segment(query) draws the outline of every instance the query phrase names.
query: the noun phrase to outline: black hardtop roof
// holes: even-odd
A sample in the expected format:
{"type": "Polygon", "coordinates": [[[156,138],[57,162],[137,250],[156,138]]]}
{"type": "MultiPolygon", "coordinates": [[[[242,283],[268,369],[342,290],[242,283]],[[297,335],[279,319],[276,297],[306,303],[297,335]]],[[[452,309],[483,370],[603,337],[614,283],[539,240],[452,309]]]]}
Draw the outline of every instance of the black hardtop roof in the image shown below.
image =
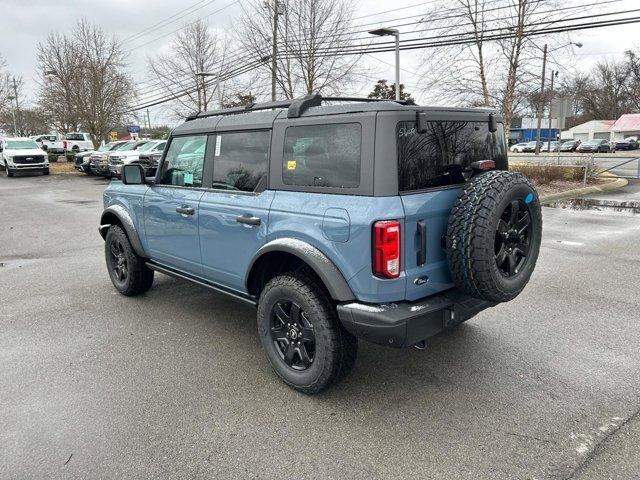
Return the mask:
{"type": "Polygon", "coordinates": [[[231,129],[240,127],[247,129],[270,128],[276,119],[280,119],[369,112],[394,111],[450,112],[480,114],[496,113],[494,109],[486,108],[428,107],[402,101],[347,97],[323,97],[317,93],[296,99],[264,103],[196,113],[188,117],[185,123],[174,130],[175,134],[189,133],[197,131],[207,131],[231,129]]]}

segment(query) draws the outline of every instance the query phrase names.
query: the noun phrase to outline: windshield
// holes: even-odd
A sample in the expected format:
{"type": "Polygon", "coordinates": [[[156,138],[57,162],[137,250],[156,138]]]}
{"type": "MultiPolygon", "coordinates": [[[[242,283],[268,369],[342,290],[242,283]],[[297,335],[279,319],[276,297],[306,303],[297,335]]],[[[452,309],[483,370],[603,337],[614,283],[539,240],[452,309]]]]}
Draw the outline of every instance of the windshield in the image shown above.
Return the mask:
{"type": "Polygon", "coordinates": [[[39,149],[38,145],[35,141],[28,139],[30,140],[8,140],[6,143],[6,148],[9,150],[20,150],[39,149]]]}
{"type": "Polygon", "coordinates": [[[121,144],[120,144],[113,149],[115,151],[131,150],[134,147],[135,143],[136,142],[125,142],[121,144]]]}
{"type": "Polygon", "coordinates": [[[600,144],[601,141],[599,140],[590,140],[585,142],[584,141],[583,145],[596,145],[600,144]]]}
{"type": "Polygon", "coordinates": [[[147,142],[139,148],[137,149],[141,152],[147,152],[153,149],[157,144],[156,142],[147,142]]]}

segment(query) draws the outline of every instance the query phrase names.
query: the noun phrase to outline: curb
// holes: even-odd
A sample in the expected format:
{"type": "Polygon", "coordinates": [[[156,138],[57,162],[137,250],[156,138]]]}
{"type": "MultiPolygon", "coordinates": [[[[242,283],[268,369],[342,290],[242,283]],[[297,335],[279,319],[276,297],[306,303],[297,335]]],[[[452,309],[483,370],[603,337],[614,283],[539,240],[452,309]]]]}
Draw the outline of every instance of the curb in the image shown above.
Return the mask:
{"type": "Polygon", "coordinates": [[[576,197],[583,196],[589,194],[617,190],[622,188],[628,185],[628,180],[623,178],[619,178],[615,180],[602,185],[585,187],[570,190],[553,194],[544,195],[540,197],[540,203],[542,204],[572,199],[576,197]]]}

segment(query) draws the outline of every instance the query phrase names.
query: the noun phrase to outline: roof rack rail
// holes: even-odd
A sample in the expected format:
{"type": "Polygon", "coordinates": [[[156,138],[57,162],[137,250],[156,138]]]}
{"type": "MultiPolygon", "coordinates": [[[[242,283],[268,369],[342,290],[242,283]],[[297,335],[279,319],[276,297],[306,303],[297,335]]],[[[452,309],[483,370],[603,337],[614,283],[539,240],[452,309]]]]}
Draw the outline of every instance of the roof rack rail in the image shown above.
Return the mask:
{"type": "Polygon", "coordinates": [[[211,111],[197,112],[190,115],[186,118],[187,121],[214,116],[223,115],[229,115],[248,112],[284,108],[288,108],[287,118],[298,118],[309,108],[319,106],[326,101],[353,102],[375,102],[386,101],[395,102],[404,105],[411,105],[416,103],[403,100],[393,100],[359,97],[324,97],[320,94],[310,94],[301,98],[295,99],[261,103],[251,103],[245,106],[241,106],[211,111]]]}
{"type": "Polygon", "coordinates": [[[280,101],[260,103],[261,104],[252,103],[242,106],[210,111],[198,112],[191,115],[186,119],[187,121],[196,119],[197,118],[204,118],[212,116],[225,115],[229,115],[254,111],[267,110],[279,108],[288,108],[295,100],[282,100],[280,101]]]}

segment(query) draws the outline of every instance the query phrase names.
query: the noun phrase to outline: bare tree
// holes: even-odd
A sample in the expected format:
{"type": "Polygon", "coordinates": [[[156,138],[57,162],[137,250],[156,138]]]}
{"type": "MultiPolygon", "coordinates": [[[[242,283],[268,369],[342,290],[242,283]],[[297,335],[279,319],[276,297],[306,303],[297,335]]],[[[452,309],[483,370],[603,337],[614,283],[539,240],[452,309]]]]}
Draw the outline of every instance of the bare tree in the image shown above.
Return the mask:
{"type": "Polygon", "coordinates": [[[54,114],[52,118],[61,131],[72,131],[81,128],[90,133],[95,144],[107,138],[109,131],[125,122],[127,117],[125,113],[134,98],[133,83],[127,71],[124,52],[116,37],[110,37],[99,27],[92,24],[85,20],[80,20],[69,34],[51,34],[46,41],[38,45],[38,58],[41,66],[40,91],[40,105],[52,110],[54,114]]]}
{"type": "MultiPolygon", "coordinates": [[[[316,93],[335,94],[341,91],[353,81],[361,69],[358,64],[361,55],[346,56],[327,54],[333,50],[348,50],[352,47],[354,38],[351,13],[354,5],[348,0],[291,0],[286,3],[286,7],[278,22],[278,52],[276,64],[276,80],[279,93],[288,99],[303,94],[316,93]]],[[[247,58],[254,61],[262,59],[268,60],[271,55],[273,28],[273,4],[269,3],[267,9],[260,0],[251,0],[243,6],[244,12],[238,37],[239,42],[247,53],[247,58]]],[[[264,86],[271,82],[271,61],[265,61],[258,64],[258,82],[264,86]]]]}
{"type": "Polygon", "coordinates": [[[170,107],[176,117],[183,118],[195,111],[202,111],[221,104],[223,100],[224,82],[218,81],[216,77],[223,77],[227,71],[229,58],[229,42],[227,38],[212,33],[205,22],[200,20],[184,26],[176,35],[172,43],[170,53],[147,60],[153,77],[157,80],[156,84],[171,94],[187,92],[187,95],[177,98],[170,107]],[[197,76],[198,73],[214,74],[213,81],[206,77],[197,76]]]}
{"type": "MultiPolygon", "coordinates": [[[[424,16],[422,25],[428,27],[428,34],[435,39],[469,39],[461,44],[443,46],[429,49],[424,56],[424,85],[441,99],[454,104],[496,107],[502,111],[505,128],[505,136],[509,136],[510,125],[514,114],[526,105],[530,92],[539,87],[540,81],[539,73],[542,50],[530,34],[531,26],[542,18],[548,19],[560,15],[554,12],[557,0],[442,0],[424,16]]],[[[552,46],[562,42],[563,38],[546,39],[552,46]]]]}

